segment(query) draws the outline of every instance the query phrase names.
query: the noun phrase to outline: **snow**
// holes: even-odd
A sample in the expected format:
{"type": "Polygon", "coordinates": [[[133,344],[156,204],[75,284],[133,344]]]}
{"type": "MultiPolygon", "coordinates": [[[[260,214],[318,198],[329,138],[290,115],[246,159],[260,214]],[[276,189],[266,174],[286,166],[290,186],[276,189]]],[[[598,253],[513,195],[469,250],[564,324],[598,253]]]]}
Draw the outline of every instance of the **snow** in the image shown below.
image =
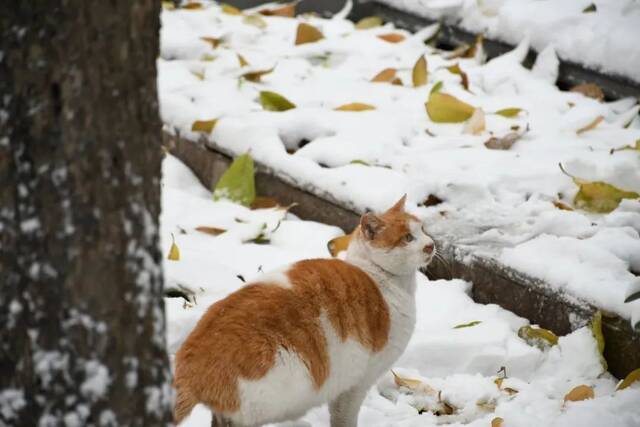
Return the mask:
{"type": "MultiPolygon", "coordinates": [[[[263,17],[267,28],[260,29],[243,22],[243,17],[223,14],[215,3],[206,3],[202,10],[163,11],[158,82],[161,114],[166,128],[194,141],[204,136],[212,147],[235,156],[248,152],[281,179],[359,212],[384,209],[406,192],[411,212],[424,220],[433,236],[461,248],[460,257],[479,253],[546,280],[556,290],[631,319],[640,319],[640,301],[624,304],[624,298],[640,286],[634,254],[640,242],[640,200],[626,200],[613,213],[605,214],[558,210],[553,203],[557,201],[570,205],[579,188],[557,167],[560,162],[570,174],[586,180],[606,182],[628,191],[640,191],[639,154],[634,150],[610,151],[640,140],[639,108],[634,98],[602,103],[577,93],[561,91],[553,84],[557,71],[559,47],[545,49],[532,71],[524,68],[520,62],[540,33],[531,34],[512,52],[484,64],[476,59],[446,59],[446,53],[425,46],[422,40],[435,30],[431,27],[412,35],[389,24],[368,30],[355,30],[352,22],[341,19],[263,17]],[[466,124],[433,123],[427,116],[424,104],[436,82],[443,82],[443,91],[485,111],[487,129],[478,135],[462,134],[466,124]],[[260,90],[278,91],[298,107],[284,112],[264,111],[257,100],[260,90]],[[294,46],[295,30],[300,20],[320,28],[326,37],[318,42],[294,46]],[[483,145],[491,136],[502,137],[516,128],[525,135],[508,150],[489,150],[483,145]],[[420,88],[411,88],[411,68],[424,52],[429,65],[428,85],[420,88]],[[378,72],[392,66],[405,86],[369,82],[378,72]],[[190,131],[193,121],[219,119],[210,136],[190,131]],[[343,112],[332,109],[353,101],[375,105],[375,111],[343,112]],[[245,72],[274,68],[259,84],[239,78],[245,72]],[[460,78],[445,68],[456,63],[469,75],[470,92],[463,89],[460,78]],[[388,43],[375,36],[392,32],[403,34],[407,39],[400,43],[388,43]],[[512,106],[525,111],[513,119],[491,113],[512,106]],[[605,120],[590,132],[576,133],[601,115],[605,120]],[[222,37],[223,44],[214,49],[199,37],[222,37]],[[420,205],[432,194],[445,202],[428,208],[420,205]],[[237,54],[241,54],[251,65],[241,68],[237,54]],[[566,253],[570,247],[582,255],[566,253]],[[371,165],[352,164],[355,159],[371,165]]],[[[249,212],[239,211],[250,223],[232,232],[250,235],[262,224],[249,212]]],[[[225,218],[220,226],[231,227],[231,220],[221,213],[213,218],[198,218],[196,222],[225,218]]],[[[177,243],[206,237],[176,234],[177,243]]],[[[189,211],[198,211],[202,202],[189,199],[189,211]]],[[[270,266],[288,258],[278,251],[270,266]]],[[[277,214],[267,224],[275,227],[277,214]]],[[[637,56],[623,55],[629,63],[637,56]]],[[[192,271],[198,282],[207,282],[192,271]]],[[[599,13],[608,8],[598,3],[599,13]]]]}
{"type": "Polygon", "coordinates": [[[530,37],[533,48],[540,52],[552,45],[561,58],[603,72],[623,75],[640,83],[640,54],[635,43],[640,37],[640,3],[636,0],[580,0],[556,2],[524,0],[376,0],[381,3],[421,16],[433,19],[441,19],[474,33],[516,45],[525,37],[530,37]],[[582,11],[593,3],[598,9],[590,14],[582,11]]]}
{"type": "MultiPolygon", "coordinates": [[[[581,328],[561,338],[556,346],[542,350],[528,344],[518,337],[517,330],[529,322],[495,305],[475,304],[469,295],[472,284],[459,280],[429,282],[423,275],[418,275],[416,329],[406,351],[392,369],[401,377],[421,380],[424,385],[440,392],[440,398],[457,409],[453,414],[437,416],[429,411],[419,414],[418,409],[442,407],[436,392],[411,391],[395,385],[392,372],[385,374],[369,392],[360,413],[359,423],[363,426],[429,427],[443,424],[487,427],[495,416],[505,418],[505,426],[551,425],[556,426],[602,426],[631,427],[640,424],[640,383],[621,391],[615,391],[616,380],[602,369],[596,344],[589,329],[581,328]],[[596,399],[564,403],[564,395],[574,387],[583,384],[593,386],[596,399]],[[508,376],[499,390],[495,382],[503,366],[508,376]],[[481,321],[476,326],[457,329],[453,327],[474,321],[481,321]],[[505,388],[517,390],[513,395],[505,388]]],[[[175,158],[168,154],[163,163],[161,234],[167,287],[180,285],[193,291],[195,298],[190,302],[177,298],[165,298],[168,325],[166,337],[171,358],[208,306],[244,285],[240,275],[247,281],[260,270],[268,271],[303,258],[329,257],[326,245],[328,240],[343,233],[335,227],[299,219],[279,209],[252,210],[226,201],[213,201],[211,193],[200,185],[193,173],[175,158]],[[179,262],[166,259],[174,234],[181,256],[179,262]],[[225,233],[215,236],[196,231],[195,227],[203,225],[227,229],[225,233]],[[270,240],[270,244],[255,244],[248,240],[263,231],[270,240]]],[[[278,424],[277,427],[329,426],[328,409],[324,406],[312,410],[300,420],[278,424]]],[[[209,410],[199,404],[182,427],[208,426],[210,422],[209,410]]]]}

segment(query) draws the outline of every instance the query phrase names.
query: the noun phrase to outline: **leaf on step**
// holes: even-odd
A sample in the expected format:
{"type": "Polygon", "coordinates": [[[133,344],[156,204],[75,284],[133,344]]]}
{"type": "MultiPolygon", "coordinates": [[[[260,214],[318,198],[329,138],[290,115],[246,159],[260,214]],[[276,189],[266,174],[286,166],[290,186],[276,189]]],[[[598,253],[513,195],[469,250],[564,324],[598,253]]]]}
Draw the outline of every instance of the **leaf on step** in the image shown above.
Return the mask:
{"type": "Polygon", "coordinates": [[[469,89],[469,81],[468,76],[460,67],[459,63],[454,64],[454,65],[447,67],[447,70],[452,73],[460,76],[461,78],[463,87],[468,91],[469,89]]]}
{"type": "Polygon", "coordinates": [[[278,208],[280,205],[276,199],[269,197],[261,196],[257,196],[250,206],[251,210],[262,209],[278,208]]]}
{"type": "Polygon", "coordinates": [[[176,7],[174,2],[172,1],[162,1],[162,9],[165,10],[174,10],[176,7]]]}
{"type": "Polygon", "coordinates": [[[438,82],[434,84],[430,92],[430,95],[436,93],[440,92],[441,88],[442,90],[443,83],[442,81],[438,81],[438,82]]]}
{"type": "Polygon", "coordinates": [[[335,111],[340,111],[359,112],[364,111],[375,110],[375,107],[371,105],[363,103],[359,103],[358,102],[354,103],[351,103],[340,106],[336,108],[335,107],[335,111]]]}
{"type": "Polygon", "coordinates": [[[557,208],[561,210],[569,211],[573,211],[574,209],[570,206],[560,201],[556,201],[558,200],[554,201],[553,200],[553,205],[557,208]]]}
{"type": "Polygon", "coordinates": [[[176,261],[180,260],[180,252],[178,247],[175,242],[175,238],[173,234],[171,234],[172,240],[172,242],[168,256],[168,260],[176,261]]]}
{"type": "Polygon", "coordinates": [[[633,384],[640,381],[640,368],[639,368],[630,372],[624,379],[616,388],[616,390],[622,390],[627,388],[633,384]]]}
{"type": "Polygon", "coordinates": [[[260,91],[260,102],[264,109],[268,111],[272,111],[279,112],[286,111],[297,107],[287,99],[281,95],[275,92],[269,91],[260,91]]]}
{"type": "Polygon", "coordinates": [[[496,417],[492,419],[491,423],[491,427],[502,427],[504,422],[504,419],[500,417],[496,417]]]}
{"type": "Polygon", "coordinates": [[[595,119],[585,126],[577,130],[576,132],[578,135],[591,130],[595,129],[604,119],[604,117],[600,115],[595,118],[595,119]]]}
{"type": "Polygon", "coordinates": [[[224,40],[223,38],[209,37],[200,37],[201,40],[206,42],[210,44],[214,49],[221,45],[222,44],[224,40]]]}
{"type": "Polygon", "coordinates": [[[259,13],[265,16],[272,16],[287,17],[291,18],[295,17],[296,7],[298,1],[292,2],[278,7],[272,8],[260,9],[259,13]]]}
{"type": "Polygon", "coordinates": [[[468,323],[460,324],[453,327],[453,329],[459,329],[471,327],[475,326],[483,322],[481,321],[475,320],[477,321],[472,321],[468,323]]]}
{"type": "Polygon", "coordinates": [[[627,297],[626,298],[624,302],[627,303],[629,303],[640,299],[640,291],[633,293],[627,297]]]}
{"type": "Polygon", "coordinates": [[[392,68],[386,68],[374,76],[371,80],[371,82],[392,82],[396,77],[396,69],[392,68]]]}
{"type": "Polygon", "coordinates": [[[597,84],[593,83],[584,83],[575,86],[570,89],[570,92],[580,93],[585,96],[601,101],[604,100],[605,96],[601,88],[597,84]]]}
{"type": "Polygon", "coordinates": [[[412,79],[414,87],[418,87],[426,85],[428,80],[428,73],[427,62],[425,56],[421,55],[414,65],[412,72],[412,79]]]}
{"type": "Polygon", "coordinates": [[[556,345],[558,341],[558,338],[552,331],[545,329],[527,325],[522,327],[518,331],[518,336],[524,340],[529,344],[537,347],[543,349],[546,347],[556,345]]]}
{"type": "Polygon", "coordinates": [[[597,6],[593,3],[592,3],[581,11],[583,12],[581,13],[592,13],[597,11],[597,6]]]}
{"type": "Polygon", "coordinates": [[[332,257],[336,257],[341,252],[347,250],[350,242],[353,236],[353,233],[347,235],[341,236],[334,238],[328,242],[327,247],[332,257]]]}
{"type": "Polygon", "coordinates": [[[210,120],[198,120],[193,122],[191,129],[193,131],[195,131],[207,133],[211,133],[215,127],[217,123],[218,119],[212,119],[210,120]]]}
{"type": "Polygon", "coordinates": [[[219,180],[214,188],[213,197],[214,200],[227,199],[245,206],[250,206],[255,199],[256,195],[255,190],[254,163],[252,157],[248,154],[243,154],[235,159],[219,180]]]}
{"type": "Polygon", "coordinates": [[[359,30],[369,29],[372,28],[380,26],[384,23],[381,17],[375,16],[368,16],[370,17],[365,17],[361,19],[355,24],[355,28],[359,30]]]}
{"type": "Polygon", "coordinates": [[[451,95],[438,92],[430,94],[428,102],[425,105],[427,113],[432,121],[438,123],[457,123],[466,121],[471,117],[475,109],[474,107],[458,99],[451,95]]]}
{"type": "Polygon", "coordinates": [[[579,188],[578,192],[574,198],[574,204],[577,208],[598,213],[608,213],[616,209],[623,199],[635,199],[640,198],[640,194],[635,192],[622,190],[610,184],[600,181],[591,182],[573,176],[566,172],[561,164],[559,166],[563,173],[570,177],[579,188]]]}
{"type": "Polygon", "coordinates": [[[387,42],[392,43],[397,43],[401,42],[405,40],[405,36],[401,34],[397,33],[389,33],[387,34],[377,35],[378,38],[387,42]]]}
{"type": "Polygon", "coordinates": [[[606,360],[604,356],[605,342],[602,330],[602,313],[599,309],[593,316],[590,323],[590,327],[592,335],[596,341],[598,349],[600,361],[604,372],[608,371],[608,365],[606,360]]]}
{"type": "Polygon", "coordinates": [[[522,133],[515,132],[511,132],[500,138],[496,137],[492,137],[483,144],[489,149],[502,150],[507,150],[511,148],[515,142],[522,137],[522,133]]]}
{"type": "Polygon", "coordinates": [[[507,108],[496,111],[494,114],[503,116],[504,117],[510,118],[518,116],[522,111],[522,109],[513,107],[511,108],[507,108]]]}
{"type": "Polygon", "coordinates": [[[217,236],[227,231],[227,230],[216,227],[206,226],[199,226],[194,229],[200,232],[215,236],[217,236]]]}
{"type": "Polygon", "coordinates": [[[300,23],[297,28],[296,34],[295,45],[299,45],[304,44],[316,42],[324,38],[322,32],[313,26],[309,24],[305,23],[300,23]]]}
{"type": "Polygon", "coordinates": [[[237,53],[237,58],[239,63],[241,67],[244,67],[249,65],[248,61],[244,58],[241,54],[237,53]]]}
{"type": "Polygon", "coordinates": [[[253,26],[260,29],[263,29],[267,27],[267,24],[264,19],[262,19],[259,14],[254,14],[252,15],[248,15],[243,18],[243,23],[249,25],[253,26]]]}
{"type": "Polygon", "coordinates": [[[485,122],[485,115],[482,109],[476,108],[473,113],[471,117],[467,122],[463,130],[463,134],[477,135],[481,133],[485,130],[486,123],[485,122]]]}
{"type": "Polygon", "coordinates": [[[236,7],[225,3],[221,3],[221,9],[223,13],[231,15],[242,15],[242,11],[236,7]]]}
{"type": "Polygon", "coordinates": [[[593,399],[595,396],[593,388],[591,386],[583,385],[579,385],[572,389],[570,392],[565,395],[564,400],[565,402],[570,401],[576,402],[577,401],[581,401],[589,399],[593,399]]]}
{"type": "Polygon", "coordinates": [[[264,70],[250,71],[245,73],[241,75],[241,77],[249,81],[257,83],[257,82],[261,82],[261,78],[264,76],[269,74],[273,72],[275,68],[275,66],[271,68],[264,70]]]}
{"type": "Polygon", "coordinates": [[[201,3],[197,2],[189,2],[191,3],[187,3],[180,6],[181,9],[193,10],[202,9],[203,7],[203,5],[201,3]]]}

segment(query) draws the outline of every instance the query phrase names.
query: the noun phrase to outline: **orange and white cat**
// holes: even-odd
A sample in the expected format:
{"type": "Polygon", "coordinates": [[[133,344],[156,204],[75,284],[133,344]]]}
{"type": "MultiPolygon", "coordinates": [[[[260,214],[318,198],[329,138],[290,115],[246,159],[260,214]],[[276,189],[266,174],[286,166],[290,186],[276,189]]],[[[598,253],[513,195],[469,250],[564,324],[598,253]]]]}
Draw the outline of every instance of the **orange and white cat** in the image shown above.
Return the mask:
{"type": "Polygon", "coordinates": [[[334,259],[318,259],[301,261],[279,271],[267,273],[258,281],[248,284],[210,307],[175,356],[175,386],[177,393],[175,420],[179,424],[199,402],[208,406],[214,414],[213,425],[254,426],[299,418],[311,408],[329,402],[331,427],[356,427],[360,407],[367,391],[404,351],[415,326],[415,290],[417,269],[428,264],[434,255],[434,241],[423,231],[420,220],[404,211],[405,196],[384,214],[364,214],[350,244],[345,261],[334,259]]]}

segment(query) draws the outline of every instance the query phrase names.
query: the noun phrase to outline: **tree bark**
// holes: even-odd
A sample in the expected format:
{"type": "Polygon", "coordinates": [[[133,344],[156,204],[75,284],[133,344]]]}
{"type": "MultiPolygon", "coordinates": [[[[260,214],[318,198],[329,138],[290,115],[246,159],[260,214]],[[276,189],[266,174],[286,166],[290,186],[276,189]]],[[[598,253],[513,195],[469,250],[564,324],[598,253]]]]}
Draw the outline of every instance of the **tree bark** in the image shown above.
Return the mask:
{"type": "Polygon", "coordinates": [[[158,52],[159,2],[119,0],[89,2],[54,0],[30,2],[0,2],[0,326],[0,425],[24,426],[93,425],[155,426],[169,424],[172,397],[169,366],[165,348],[165,322],[162,295],[163,284],[158,225],[160,206],[161,125],[158,114],[155,63],[158,52]]]}

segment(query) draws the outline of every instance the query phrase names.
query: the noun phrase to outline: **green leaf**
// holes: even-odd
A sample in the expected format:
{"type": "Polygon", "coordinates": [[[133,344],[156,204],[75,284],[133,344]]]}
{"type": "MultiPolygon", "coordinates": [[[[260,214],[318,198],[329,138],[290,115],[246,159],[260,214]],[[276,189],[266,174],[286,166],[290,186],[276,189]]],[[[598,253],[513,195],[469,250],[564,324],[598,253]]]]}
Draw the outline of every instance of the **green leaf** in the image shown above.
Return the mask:
{"type": "Polygon", "coordinates": [[[442,89],[443,83],[442,81],[437,81],[439,82],[435,83],[430,92],[430,95],[436,93],[437,93],[442,89]]]}
{"type": "Polygon", "coordinates": [[[506,108],[495,112],[495,114],[500,115],[504,117],[510,118],[515,117],[521,113],[519,112],[523,112],[521,108],[506,108]]]}
{"type": "Polygon", "coordinates": [[[191,130],[193,131],[197,131],[207,133],[211,133],[215,127],[217,123],[218,119],[214,119],[210,120],[198,120],[194,122],[193,122],[191,130]]]}
{"type": "Polygon", "coordinates": [[[524,340],[529,344],[537,347],[543,349],[546,347],[556,345],[558,341],[558,337],[551,331],[546,329],[529,326],[522,326],[518,331],[518,336],[524,340]]]}
{"type": "Polygon", "coordinates": [[[366,166],[370,166],[370,164],[363,160],[357,159],[350,161],[350,164],[354,164],[366,166]]]}
{"type": "Polygon", "coordinates": [[[582,10],[582,13],[592,13],[597,11],[597,8],[595,4],[593,3],[591,4],[582,10]]]}
{"type": "Polygon", "coordinates": [[[289,110],[297,107],[287,99],[281,95],[277,93],[270,91],[260,91],[260,102],[264,109],[269,111],[273,111],[280,112],[289,110]]]}
{"type": "Polygon", "coordinates": [[[438,93],[431,93],[428,101],[425,105],[427,113],[432,121],[438,123],[457,123],[466,121],[471,117],[474,111],[474,107],[450,95],[437,92],[438,93]]]}
{"type": "Polygon", "coordinates": [[[594,315],[591,321],[590,328],[593,336],[597,343],[600,361],[604,371],[608,371],[608,365],[606,359],[604,358],[605,340],[602,331],[602,314],[599,309],[594,315]]]}
{"type": "Polygon", "coordinates": [[[380,26],[384,23],[381,17],[375,16],[371,16],[369,17],[365,17],[361,19],[355,24],[355,28],[359,30],[368,29],[380,26]]]}
{"type": "Polygon", "coordinates": [[[639,368],[630,372],[621,383],[617,386],[616,390],[622,390],[629,387],[630,386],[634,383],[640,381],[640,368],[639,368]]]}
{"type": "Polygon", "coordinates": [[[453,329],[459,329],[471,327],[475,326],[483,322],[481,321],[475,320],[477,321],[472,321],[468,323],[456,325],[453,329]]]}
{"type": "Polygon", "coordinates": [[[243,154],[235,159],[216,184],[213,195],[213,200],[227,199],[245,206],[250,206],[255,199],[256,195],[255,187],[254,166],[253,160],[249,154],[243,154]]]}

